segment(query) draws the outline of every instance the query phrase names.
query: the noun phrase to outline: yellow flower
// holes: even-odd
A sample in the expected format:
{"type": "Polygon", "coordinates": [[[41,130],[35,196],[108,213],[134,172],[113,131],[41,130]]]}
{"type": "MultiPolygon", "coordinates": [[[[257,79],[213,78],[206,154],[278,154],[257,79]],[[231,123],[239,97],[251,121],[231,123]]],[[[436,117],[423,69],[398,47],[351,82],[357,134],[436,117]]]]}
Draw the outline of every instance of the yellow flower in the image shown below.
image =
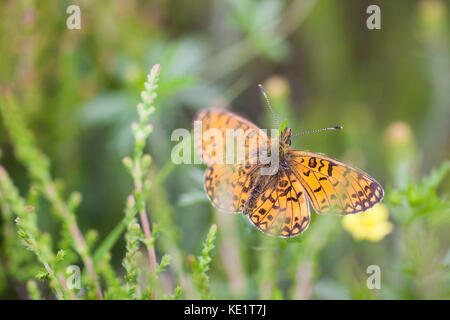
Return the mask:
{"type": "Polygon", "coordinates": [[[388,234],[392,232],[393,228],[393,224],[388,220],[389,214],[387,206],[383,204],[379,204],[363,213],[344,216],[342,222],[343,228],[351,233],[354,239],[359,241],[365,239],[374,242],[380,241],[388,234]]]}

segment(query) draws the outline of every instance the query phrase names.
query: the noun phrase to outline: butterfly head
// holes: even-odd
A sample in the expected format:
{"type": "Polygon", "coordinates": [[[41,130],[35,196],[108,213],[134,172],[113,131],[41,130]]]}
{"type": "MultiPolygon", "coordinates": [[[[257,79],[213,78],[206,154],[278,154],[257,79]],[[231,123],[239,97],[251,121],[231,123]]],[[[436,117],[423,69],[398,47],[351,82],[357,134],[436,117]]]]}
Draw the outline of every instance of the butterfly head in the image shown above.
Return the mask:
{"type": "Polygon", "coordinates": [[[280,138],[280,142],[281,144],[285,144],[289,146],[291,145],[291,138],[292,132],[291,128],[286,127],[282,132],[280,138]]]}

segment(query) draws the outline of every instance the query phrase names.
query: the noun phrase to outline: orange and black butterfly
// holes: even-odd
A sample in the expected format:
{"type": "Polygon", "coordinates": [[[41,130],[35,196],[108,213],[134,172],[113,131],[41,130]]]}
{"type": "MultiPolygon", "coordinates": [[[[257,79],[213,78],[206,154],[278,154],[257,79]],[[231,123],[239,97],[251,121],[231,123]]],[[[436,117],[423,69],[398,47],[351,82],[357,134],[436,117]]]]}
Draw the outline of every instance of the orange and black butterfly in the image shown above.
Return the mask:
{"type": "Polygon", "coordinates": [[[218,109],[204,109],[195,116],[194,121],[201,121],[202,133],[213,128],[224,137],[227,130],[240,129],[246,132],[250,130],[252,134],[246,135],[244,141],[246,158],[231,165],[216,160],[217,147],[214,135],[207,137],[203,135],[195,139],[196,147],[204,162],[208,167],[205,174],[205,191],[212,204],[221,211],[240,212],[248,216],[251,221],[260,231],[282,237],[291,237],[300,234],[308,227],[310,220],[309,201],[317,213],[332,211],[339,214],[352,214],[365,211],[381,201],[384,195],[383,189],[377,181],[366,173],[340,161],[321,154],[290,149],[292,132],[290,128],[281,128],[277,143],[279,147],[279,165],[276,172],[270,175],[262,175],[260,169],[268,165],[253,161],[249,146],[259,143],[269,145],[273,142],[265,132],[249,121],[231,112],[218,109]]]}

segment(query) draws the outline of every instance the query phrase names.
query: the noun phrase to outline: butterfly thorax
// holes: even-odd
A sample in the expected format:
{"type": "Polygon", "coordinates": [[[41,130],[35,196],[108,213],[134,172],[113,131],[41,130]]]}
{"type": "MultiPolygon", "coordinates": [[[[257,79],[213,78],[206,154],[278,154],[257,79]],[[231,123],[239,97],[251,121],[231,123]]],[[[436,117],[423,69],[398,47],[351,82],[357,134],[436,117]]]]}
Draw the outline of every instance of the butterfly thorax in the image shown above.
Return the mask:
{"type": "Polygon", "coordinates": [[[291,138],[292,130],[289,128],[285,128],[279,137],[279,154],[281,159],[285,159],[288,152],[289,152],[291,144],[291,138]]]}

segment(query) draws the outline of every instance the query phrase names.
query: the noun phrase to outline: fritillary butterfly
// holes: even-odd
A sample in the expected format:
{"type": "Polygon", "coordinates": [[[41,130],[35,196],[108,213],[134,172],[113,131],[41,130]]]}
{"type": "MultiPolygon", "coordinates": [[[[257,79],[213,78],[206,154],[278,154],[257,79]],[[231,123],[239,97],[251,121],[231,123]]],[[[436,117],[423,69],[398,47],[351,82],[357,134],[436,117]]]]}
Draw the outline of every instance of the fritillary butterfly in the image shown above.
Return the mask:
{"type": "MultiPolygon", "coordinates": [[[[310,222],[310,214],[309,201],[318,214],[332,211],[338,214],[352,214],[365,211],[381,201],[384,195],[383,189],[379,183],[365,172],[325,155],[291,149],[291,128],[284,128],[279,136],[279,168],[273,175],[262,175],[260,169],[262,165],[246,159],[243,163],[229,164],[215,162],[216,147],[213,139],[207,139],[203,136],[197,137],[195,143],[204,163],[208,166],[205,175],[204,187],[208,197],[214,206],[222,211],[241,212],[249,217],[250,221],[260,230],[266,233],[281,237],[293,237],[305,231],[310,222]]],[[[201,122],[203,132],[213,128],[225,135],[226,130],[233,129],[254,130],[254,134],[245,137],[245,149],[255,141],[270,144],[271,140],[266,133],[247,120],[231,112],[218,109],[203,109],[193,119],[201,122]]]]}

